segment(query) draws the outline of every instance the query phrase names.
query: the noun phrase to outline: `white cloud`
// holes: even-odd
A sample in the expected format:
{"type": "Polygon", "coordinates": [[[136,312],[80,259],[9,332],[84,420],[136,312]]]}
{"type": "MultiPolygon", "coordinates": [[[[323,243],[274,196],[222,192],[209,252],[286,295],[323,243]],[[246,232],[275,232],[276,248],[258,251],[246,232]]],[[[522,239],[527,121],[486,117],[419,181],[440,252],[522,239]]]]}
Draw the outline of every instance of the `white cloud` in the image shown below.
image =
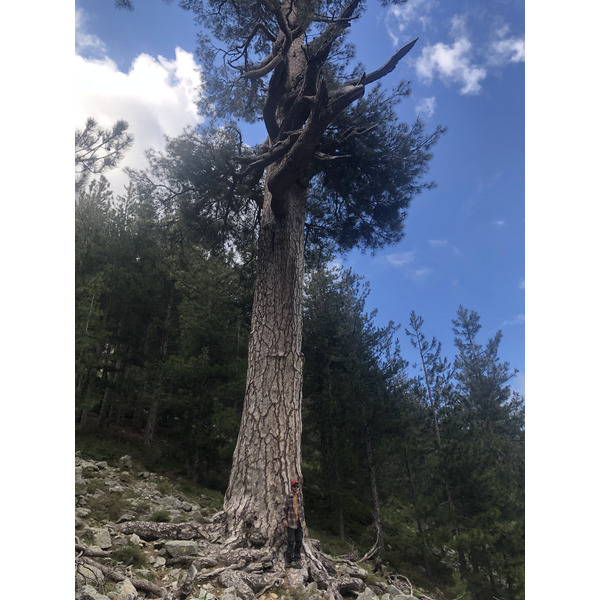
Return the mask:
{"type": "Polygon", "coordinates": [[[396,267],[403,267],[414,262],[415,258],[415,251],[408,251],[401,253],[394,253],[386,255],[386,260],[391,264],[396,267]]]}
{"type": "Polygon", "coordinates": [[[495,31],[493,42],[490,45],[487,58],[488,62],[491,66],[504,66],[510,63],[524,62],[525,58],[525,46],[523,38],[512,37],[508,37],[509,31],[509,26],[504,26],[495,31]]]}
{"type": "Polygon", "coordinates": [[[461,251],[455,246],[449,246],[448,240],[444,239],[432,239],[427,241],[432,248],[444,249],[446,251],[444,254],[448,255],[448,250],[455,256],[461,256],[461,251]]]}
{"type": "MultiPolygon", "coordinates": [[[[459,85],[461,95],[479,94],[490,69],[496,69],[525,61],[524,37],[511,36],[509,27],[504,24],[497,26],[486,23],[488,34],[486,42],[473,42],[474,37],[467,26],[467,15],[455,15],[451,20],[449,35],[453,41],[449,43],[440,42],[426,46],[417,60],[416,65],[417,73],[425,83],[431,83],[436,75],[447,85],[459,85]]],[[[476,30],[481,31],[479,26],[476,30]]]]}
{"type": "Polygon", "coordinates": [[[461,95],[476,94],[481,90],[481,83],[487,74],[485,69],[472,63],[472,43],[465,37],[460,37],[451,46],[440,42],[432,46],[425,47],[421,55],[417,60],[416,67],[417,73],[426,83],[430,83],[436,74],[447,84],[457,83],[461,86],[460,91],[461,95]]]}
{"type": "Polygon", "coordinates": [[[433,273],[433,269],[422,266],[412,266],[416,259],[416,252],[413,250],[399,253],[392,253],[385,256],[385,260],[393,266],[401,271],[405,277],[419,283],[423,282],[429,275],[433,273]]]}
{"type": "Polygon", "coordinates": [[[426,267],[421,268],[410,271],[407,275],[412,279],[417,282],[421,282],[425,280],[429,275],[433,273],[433,269],[426,267]]]}
{"type": "Polygon", "coordinates": [[[506,320],[502,323],[502,327],[508,326],[523,325],[525,322],[525,315],[523,314],[518,314],[518,315],[511,319],[506,320]]]}
{"type": "Polygon", "coordinates": [[[394,46],[398,45],[400,41],[399,33],[403,33],[407,26],[417,22],[424,28],[430,23],[431,19],[429,14],[437,4],[436,0],[412,0],[404,4],[391,6],[386,14],[385,22],[388,33],[392,39],[394,46]]]}
{"type": "Polygon", "coordinates": [[[76,30],[75,39],[76,54],[90,53],[105,56],[106,52],[106,45],[97,36],[88,32],[86,26],[87,28],[88,19],[86,13],[77,7],[75,14],[75,26],[76,30]]]}
{"type": "Polygon", "coordinates": [[[519,289],[524,290],[525,288],[525,279],[523,278],[522,277],[519,281],[519,289]]]}
{"type": "Polygon", "coordinates": [[[422,115],[428,118],[432,117],[435,111],[436,105],[436,97],[422,98],[417,104],[416,108],[417,114],[422,115]]]}
{"type": "MultiPolygon", "coordinates": [[[[125,119],[129,124],[129,131],[134,135],[134,143],[117,169],[107,172],[106,176],[117,193],[121,193],[128,180],[121,167],[143,168],[147,163],[143,152],[149,149],[161,150],[164,146],[164,135],[175,136],[181,133],[185,127],[199,124],[203,119],[198,113],[196,104],[201,84],[201,74],[192,54],[176,47],[174,60],[142,54],[135,58],[127,73],[121,72],[114,61],[106,56],[99,58],[85,58],[78,54],[75,58],[75,128],[82,128],[88,116],[94,117],[101,126],[112,126],[117,119],[125,119]]],[[[106,50],[101,41],[85,32],[85,17],[81,14],[77,19],[78,30],[76,36],[80,41],[78,48],[93,47],[102,53],[106,50]]]]}
{"type": "Polygon", "coordinates": [[[501,220],[495,220],[497,221],[492,221],[491,224],[495,226],[501,227],[506,225],[505,221],[501,220]]]}

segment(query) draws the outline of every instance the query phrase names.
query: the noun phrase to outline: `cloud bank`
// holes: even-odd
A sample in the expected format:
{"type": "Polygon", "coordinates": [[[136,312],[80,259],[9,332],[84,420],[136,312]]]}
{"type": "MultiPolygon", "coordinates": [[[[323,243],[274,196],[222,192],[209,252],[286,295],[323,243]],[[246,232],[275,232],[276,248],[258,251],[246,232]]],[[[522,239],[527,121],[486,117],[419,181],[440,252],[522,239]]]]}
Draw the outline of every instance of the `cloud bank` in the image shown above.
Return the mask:
{"type": "Polygon", "coordinates": [[[109,58],[105,45],[99,38],[87,32],[85,15],[79,10],[76,15],[75,98],[75,128],[82,128],[88,116],[94,117],[100,125],[108,127],[113,125],[116,120],[123,119],[129,123],[129,131],[134,135],[134,143],[119,168],[109,171],[106,175],[115,191],[121,193],[128,180],[121,167],[142,168],[146,166],[145,151],[151,148],[157,150],[164,148],[164,136],[177,136],[187,126],[194,126],[202,122],[203,118],[198,114],[197,101],[202,82],[201,74],[192,54],[176,47],[174,60],[142,54],[136,57],[126,73],[120,71],[114,61],[109,58]]]}

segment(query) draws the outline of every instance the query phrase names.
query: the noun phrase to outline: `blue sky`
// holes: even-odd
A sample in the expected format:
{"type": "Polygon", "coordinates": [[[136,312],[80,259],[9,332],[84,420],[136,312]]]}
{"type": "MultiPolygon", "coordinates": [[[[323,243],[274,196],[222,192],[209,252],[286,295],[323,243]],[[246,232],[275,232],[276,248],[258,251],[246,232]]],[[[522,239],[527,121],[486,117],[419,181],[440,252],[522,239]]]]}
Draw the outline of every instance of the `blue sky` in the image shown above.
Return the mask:
{"type": "MultiPolygon", "coordinates": [[[[351,40],[356,44],[357,56],[369,72],[382,65],[400,46],[419,36],[417,45],[384,82],[394,86],[400,79],[411,80],[413,94],[400,106],[401,116],[410,122],[420,115],[432,129],[440,123],[449,129],[435,148],[429,176],[439,187],[416,198],[409,209],[404,241],[371,255],[352,252],[342,261],[370,282],[369,310],[377,308],[380,325],[392,321],[406,327],[412,309],[425,319],[425,336],[440,339],[444,355],[454,357],[452,323],[460,304],[479,313],[481,320],[480,343],[484,344],[499,328],[504,333],[499,356],[520,371],[512,383],[515,389],[524,393],[525,359],[525,145],[524,6],[522,0],[412,0],[402,7],[386,8],[370,1],[365,15],[351,26],[351,40]]],[[[112,0],[76,0],[76,97],[75,126],[81,127],[89,114],[108,124],[119,118],[127,119],[137,142],[124,163],[144,167],[143,150],[161,147],[163,134],[177,135],[185,125],[202,122],[193,102],[201,81],[194,56],[196,29],[191,14],[159,0],[138,1],[133,12],[115,10],[112,0]]],[[[257,143],[264,139],[264,129],[256,126],[248,130],[246,142],[257,143]]],[[[404,358],[413,361],[417,359],[407,337],[400,335],[404,358]]],[[[121,192],[127,179],[116,171],[110,178],[116,192],[121,192]]]]}

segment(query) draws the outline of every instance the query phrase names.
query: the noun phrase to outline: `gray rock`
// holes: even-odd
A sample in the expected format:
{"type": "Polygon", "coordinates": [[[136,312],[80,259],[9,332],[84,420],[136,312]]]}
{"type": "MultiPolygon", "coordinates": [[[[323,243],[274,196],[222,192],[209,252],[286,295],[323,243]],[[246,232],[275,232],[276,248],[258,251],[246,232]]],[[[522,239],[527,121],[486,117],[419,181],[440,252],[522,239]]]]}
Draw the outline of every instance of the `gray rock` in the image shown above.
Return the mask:
{"type": "Polygon", "coordinates": [[[162,503],[165,507],[173,509],[180,510],[182,507],[182,501],[175,497],[171,496],[167,496],[162,499],[162,503]]]}
{"type": "Polygon", "coordinates": [[[105,461],[100,461],[96,463],[98,469],[103,470],[109,469],[108,468],[108,463],[105,461]]]}
{"type": "Polygon", "coordinates": [[[194,556],[198,555],[199,550],[196,541],[178,541],[170,541],[166,542],[165,547],[166,552],[170,557],[175,558],[185,556],[194,556]]]}
{"type": "Polygon", "coordinates": [[[366,590],[365,583],[362,579],[355,577],[351,577],[347,575],[343,575],[338,579],[339,590],[342,595],[351,593],[352,594],[360,594],[366,590]]]}
{"type": "Polygon", "coordinates": [[[108,529],[102,528],[93,528],[91,529],[93,536],[93,544],[100,547],[101,549],[106,550],[112,547],[112,543],[110,534],[108,529]]]}
{"type": "Polygon", "coordinates": [[[83,588],[84,586],[93,584],[97,586],[102,586],[105,582],[105,578],[101,570],[91,565],[85,564],[77,564],[75,585],[76,589],[83,588]]]}
{"type": "Polygon", "coordinates": [[[133,467],[132,460],[131,456],[127,455],[123,455],[119,460],[120,465],[125,468],[130,469],[133,467]]]}
{"type": "Polygon", "coordinates": [[[226,589],[225,589],[222,595],[221,596],[221,600],[237,600],[237,598],[236,591],[234,587],[230,587],[226,589]]]}
{"type": "Polygon", "coordinates": [[[377,596],[371,589],[367,588],[366,588],[364,592],[363,592],[358,595],[357,600],[379,600],[377,596]]]}
{"type": "Polygon", "coordinates": [[[115,588],[116,595],[114,600],[128,600],[129,593],[130,594],[138,595],[136,589],[131,582],[130,579],[127,578],[117,584],[115,588]]]}
{"type": "Polygon", "coordinates": [[[367,571],[359,566],[354,565],[354,566],[343,564],[337,565],[337,569],[340,573],[348,575],[351,577],[357,577],[365,581],[367,577],[367,571]]]}
{"type": "Polygon", "coordinates": [[[75,483],[78,484],[83,484],[87,483],[87,482],[83,476],[83,469],[80,465],[75,468],[75,483]]]}
{"type": "Polygon", "coordinates": [[[108,597],[98,592],[96,589],[89,585],[85,585],[76,592],[75,596],[75,600],[110,600],[108,597]]]}
{"type": "Polygon", "coordinates": [[[117,524],[128,521],[134,521],[136,520],[136,516],[132,513],[125,513],[119,517],[117,521],[117,524]]]}

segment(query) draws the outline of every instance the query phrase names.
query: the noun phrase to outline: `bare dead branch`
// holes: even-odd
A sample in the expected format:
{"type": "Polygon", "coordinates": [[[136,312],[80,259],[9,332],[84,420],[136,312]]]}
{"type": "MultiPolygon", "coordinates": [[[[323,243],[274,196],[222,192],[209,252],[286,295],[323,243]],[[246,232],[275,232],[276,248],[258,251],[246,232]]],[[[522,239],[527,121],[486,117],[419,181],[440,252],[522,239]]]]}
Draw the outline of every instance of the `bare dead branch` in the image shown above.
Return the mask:
{"type": "Polygon", "coordinates": [[[398,63],[415,45],[419,38],[416,38],[404,46],[399,50],[380,68],[367,75],[366,74],[365,85],[370,84],[384,77],[394,70],[398,63]]]}

